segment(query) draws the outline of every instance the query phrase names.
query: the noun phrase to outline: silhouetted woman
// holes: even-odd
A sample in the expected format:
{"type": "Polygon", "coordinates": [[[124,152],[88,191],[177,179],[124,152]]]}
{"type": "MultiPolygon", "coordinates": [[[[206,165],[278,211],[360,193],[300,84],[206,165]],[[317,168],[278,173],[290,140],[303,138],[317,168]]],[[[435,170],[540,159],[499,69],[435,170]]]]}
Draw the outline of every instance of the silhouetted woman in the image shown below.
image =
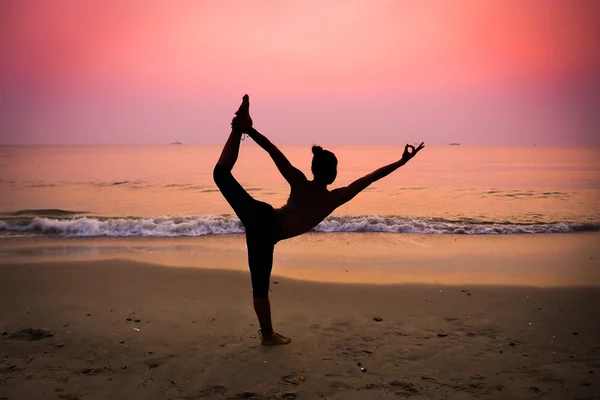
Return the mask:
{"type": "Polygon", "coordinates": [[[312,146],[313,158],[311,168],[314,178],[311,182],[304,174],[290,163],[281,151],[264,136],[254,129],[249,114],[249,100],[246,94],[231,124],[232,130],[214,170],[214,179],[221,192],[245,227],[249,266],[253,290],[254,308],[260,324],[261,344],[266,345],[288,344],[292,340],[273,331],[268,293],[273,260],[274,246],[278,241],[300,235],[312,229],[336,209],[350,200],[371,184],[393,172],[411,159],[425,146],[422,142],[416,149],[407,144],[400,160],[379,169],[357,180],[345,187],[329,191],[326,187],[335,180],[337,173],[337,159],[333,153],[318,146],[312,146]],[[283,207],[275,209],[267,203],[256,200],[246,192],[233,176],[231,172],[237,160],[241,138],[245,132],[270,155],[280,172],[290,185],[291,191],[288,202],[283,207]]]}

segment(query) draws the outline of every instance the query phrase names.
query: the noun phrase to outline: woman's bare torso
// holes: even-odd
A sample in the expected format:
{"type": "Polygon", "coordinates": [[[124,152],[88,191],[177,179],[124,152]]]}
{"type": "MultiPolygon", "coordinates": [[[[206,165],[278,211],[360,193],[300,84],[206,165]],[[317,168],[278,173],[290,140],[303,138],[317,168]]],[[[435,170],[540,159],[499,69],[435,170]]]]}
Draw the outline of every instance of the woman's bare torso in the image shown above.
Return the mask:
{"type": "Polygon", "coordinates": [[[330,191],[317,185],[312,181],[306,181],[292,187],[288,202],[280,208],[275,209],[277,215],[283,232],[283,239],[294,237],[304,233],[315,227],[333,211],[335,207],[330,191]]]}

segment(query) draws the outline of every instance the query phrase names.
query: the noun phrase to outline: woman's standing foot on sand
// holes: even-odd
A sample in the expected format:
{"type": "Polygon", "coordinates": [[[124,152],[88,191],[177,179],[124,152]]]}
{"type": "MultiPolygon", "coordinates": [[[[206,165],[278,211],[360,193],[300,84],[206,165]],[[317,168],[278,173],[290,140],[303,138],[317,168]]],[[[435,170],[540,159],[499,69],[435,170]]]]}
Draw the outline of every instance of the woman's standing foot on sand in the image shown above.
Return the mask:
{"type": "Polygon", "coordinates": [[[269,334],[258,331],[261,338],[261,345],[281,345],[288,344],[292,342],[291,338],[286,337],[276,332],[272,332],[269,334]]]}

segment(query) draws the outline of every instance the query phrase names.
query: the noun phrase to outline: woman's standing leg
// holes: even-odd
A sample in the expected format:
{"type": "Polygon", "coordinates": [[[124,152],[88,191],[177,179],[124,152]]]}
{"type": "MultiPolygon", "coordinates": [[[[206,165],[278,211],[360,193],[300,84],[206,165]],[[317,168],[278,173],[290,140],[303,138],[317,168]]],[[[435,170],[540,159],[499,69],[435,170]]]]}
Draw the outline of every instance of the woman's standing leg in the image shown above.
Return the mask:
{"type": "Polygon", "coordinates": [[[252,281],[254,309],[260,324],[261,342],[264,345],[278,345],[291,343],[291,339],[275,332],[272,325],[270,301],[268,293],[273,260],[274,245],[268,239],[267,235],[262,234],[258,236],[254,236],[251,232],[247,237],[248,259],[252,281]]]}
{"type": "Polygon", "coordinates": [[[260,324],[261,334],[264,336],[271,336],[273,333],[270,304],[268,295],[273,259],[274,246],[266,242],[264,237],[259,236],[255,238],[252,232],[246,236],[248,255],[248,260],[251,276],[253,292],[253,299],[254,309],[260,324]]]}

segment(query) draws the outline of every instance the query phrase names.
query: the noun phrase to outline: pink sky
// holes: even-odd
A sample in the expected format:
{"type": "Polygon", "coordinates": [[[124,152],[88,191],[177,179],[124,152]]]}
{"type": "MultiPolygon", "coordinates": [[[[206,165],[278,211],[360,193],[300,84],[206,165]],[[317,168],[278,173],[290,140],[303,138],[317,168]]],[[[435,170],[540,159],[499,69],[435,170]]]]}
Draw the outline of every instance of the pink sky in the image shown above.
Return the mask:
{"type": "Polygon", "coordinates": [[[421,0],[185,1],[3,0],[0,5],[0,144],[162,144],[177,140],[192,144],[224,143],[230,119],[244,93],[250,94],[255,126],[277,143],[401,143],[421,141],[440,144],[457,141],[467,144],[600,144],[600,44],[600,2],[589,0],[507,0],[435,1],[421,0]]]}

